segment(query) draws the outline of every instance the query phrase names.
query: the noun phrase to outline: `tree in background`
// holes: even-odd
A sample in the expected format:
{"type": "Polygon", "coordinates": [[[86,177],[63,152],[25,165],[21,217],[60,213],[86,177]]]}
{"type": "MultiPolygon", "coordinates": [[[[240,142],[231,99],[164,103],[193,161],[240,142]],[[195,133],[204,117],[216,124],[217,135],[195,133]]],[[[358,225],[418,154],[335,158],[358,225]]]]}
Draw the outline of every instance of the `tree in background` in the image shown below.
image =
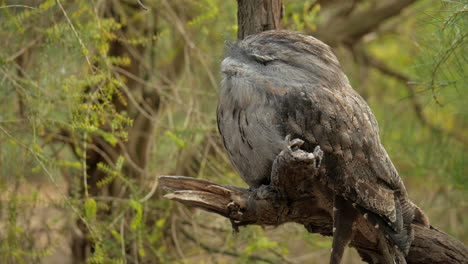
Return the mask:
{"type": "MultiPolygon", "coordinates": [[[[229,166],[216,131],[215,118],[219,64],[223,56],[224,42],[236,40],[236,3],[232,1],[136,1],[38,1],[0,1],[0,101],[0,176],[1,202],[0,257],[10,263],[33,263],[43,261],[63,263],[63,259],[101,263],[113,262],[150,263],[183,260],[188,262],[219,261],[234,258],[239,261],[300,262],[317,258],[330,244],[329,240],[307,235],[291,224],[270,232],[252,228],[233,239],[223,220],[165,202],[155,190],[155,175],[172,174],[205,177],[224,183],[241,184],[229,166]]],[[[429,215],[433,223],[466,241],[467,229],[464,220],[466,185],[466,130],[464,66],[466,55],[462,52],[466,30],[464,1],[455,2],[390,0],[386,1],[336,1],[285,1],[283,28],[301,31],[316,36],[334,47],[353,84],[371,105],[381,126],[383,142],[409,186],[414,199],[429,215]],[[413,54],[423,54],[421,60],[413,54]]]]}

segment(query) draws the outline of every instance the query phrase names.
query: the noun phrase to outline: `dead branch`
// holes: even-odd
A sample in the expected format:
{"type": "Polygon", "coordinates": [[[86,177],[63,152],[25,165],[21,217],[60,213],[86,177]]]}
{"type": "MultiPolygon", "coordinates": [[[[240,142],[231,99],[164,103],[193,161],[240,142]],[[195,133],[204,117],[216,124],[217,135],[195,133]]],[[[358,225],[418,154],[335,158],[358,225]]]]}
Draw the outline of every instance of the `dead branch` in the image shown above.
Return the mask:
{"type": "Polygon", "coordinates": [[[331,46],[336,46],[343,43],[348,44],[356,43],[361,38],[367,34],[374,31],[383,23],[390,18],[397,15],[407,7],[417,1],[415,0],[390,0],[386,1],[377,1],[368,8],[366,9],[358,9],[347,16],[334,16],[320,24],[316,32],[308,32],[331,46]]]}
{"type": "MultiPolygon", "coordinates": [[[[332,203],[325,197],[330,197],[331,190],[322,180],[323,172],[317,164],[313,153],[308,153],[301,150],[293,150],[289,151],[282,151],[277,157],[273,166],[270,185],[261,187],[257,189],[245,189],[226,185],[222,185],[206,180],[180,176],[159,176],[159,186],[172,192],[164,196],[175,201],[221,215],[231,220],[234,230],[238,230],[238,226],[253,225],[269,225],[276,226],[288,222],[294,222],[302,225],[311,233],[317,233],[327,236],[332,236],[332,203]]],[[[464,244],[432,226],[425,226],[414,223],[415,238],[406,259],[409,264],[436,263],[465,263],[468,258],[468,249],[464,244]]],[[[377,234],[367,221],[362,221],[357,224],[358,228],[350,245],[356,248],[365,261],[382,258],[379,248],[377,234]]]]}

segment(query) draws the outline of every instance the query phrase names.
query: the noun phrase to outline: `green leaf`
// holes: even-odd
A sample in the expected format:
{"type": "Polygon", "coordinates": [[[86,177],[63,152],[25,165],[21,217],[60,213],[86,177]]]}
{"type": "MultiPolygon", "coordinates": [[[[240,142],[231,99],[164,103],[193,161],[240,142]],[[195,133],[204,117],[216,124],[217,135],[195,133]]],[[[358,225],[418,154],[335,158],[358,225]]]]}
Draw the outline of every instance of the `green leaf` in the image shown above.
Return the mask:
{"type": "Polygon", "coordinates": [[[123,164],[125,160],[126,159],[122,156],[119,156],[117,159],[115,167],[117,171],[121,171],[123,166],[123,164]]]}
{"type": "Polygon", "coordinates": [[[248,246],[246,248],[246,252],[250,254],[258,250],[263,249],[271,249],[276,248],[278,247],[278,243],[276,241],[272,241],[267,237],[263,236],[259,236],[255,241],[248,246]]]}
{"type": "Polygon", "coordinates": [[[139,256],[141,257],[145,257],[146,256],[146,252],[145,252],[144,248],[139,248],[138,251],[139,256]]]}
{"type": "Polygon", "coordinates": [[[85,212],[85,217],[88,219],[94,219],[96,215],[97,211],[97,204],[95,200],[91,198],[90,198],[86,200],[84,204],[85,212]]]}
{"type": "Polygon", "coordinates": [[[131,229],[135,230],[139,228],[140,228],[142,220],[143,212],[142,208],[142,204],[134,200],[131,200],[130,203],[133,208],[135,211],[135,215],[131,223],[131,229]]]}
{"type": "Polygon", "coordinates": [[[111,230],[111,233],[114,238],[120,243],[122,242],[122,237],[120,233],[119,233],[115,230],[111,230]]]}
{"type": "Polygon", "coordinates": [[[109,133],[104,131],[100,131],[100,133],[104,140],[113,146],[114,146],[118,143],[118,139],[111,133],[109,133]]]}
{"type": "Polygon", "coordinates": [[[165,225],[166,219],[162,218],[162,219],[157,220],[156,225],[156,227],[161,228],[165,225]]]}
{"type": "Polygon", "coordinates": [[[177,147],[181,149],[185,148],[186,145],[184,141],[176,135],[170,131],[168,131],[164,134],[168,137],[175,143],[176,143],[177,147]]]}

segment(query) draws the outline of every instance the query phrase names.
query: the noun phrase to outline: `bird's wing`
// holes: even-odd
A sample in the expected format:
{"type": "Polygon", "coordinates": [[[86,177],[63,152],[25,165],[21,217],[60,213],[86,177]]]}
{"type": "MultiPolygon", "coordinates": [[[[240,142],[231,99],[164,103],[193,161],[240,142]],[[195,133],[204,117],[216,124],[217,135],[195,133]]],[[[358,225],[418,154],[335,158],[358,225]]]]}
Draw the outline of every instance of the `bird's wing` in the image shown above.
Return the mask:
{"type": "Polygon", "coordinates": [[[313,149],[316,145],[320,146],[325,153],[324,161],[328,175],[336,191],[347,199],[371,212],[383,217],[388,224],[398,233],[402,227],[401,216],[397,216],[397,207],[395,199],[395,194],[400,186],[399,177],[388,156],[380,143],[377,123],[368,105],[350,86],[342,89],[331,89],[324,87],[295,87],[288,90],[283,100],[284,113],[283,122],[287,123],[287,132],[306,141],[305,148],[313,149]]]}

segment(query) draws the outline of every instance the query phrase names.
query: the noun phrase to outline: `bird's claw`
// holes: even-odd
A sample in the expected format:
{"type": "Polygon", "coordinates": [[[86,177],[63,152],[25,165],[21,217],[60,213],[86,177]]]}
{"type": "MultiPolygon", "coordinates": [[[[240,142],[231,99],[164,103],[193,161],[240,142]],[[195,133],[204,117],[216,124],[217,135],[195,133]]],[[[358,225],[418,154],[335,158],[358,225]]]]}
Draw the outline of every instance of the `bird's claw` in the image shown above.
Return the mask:
{"type": "Polygon", "coordinates": [[[321,149],[319,145],[315,147],[314,151],[312,153],[308,153],[302,150],[298,152],[299,148],[305,143],[304,141],[298,138],[292,139],[291,141],[291,135],[287,135],[285,138],[285,142],[287,143],[287,148],[293,156],[302,160],[310,162],[313,162],[313,165],[315,168],[319,168],[321,164],[323,157],[324,153],[321,149]]]}
{"type": "Polygon", "coordinates": [[[229,212],[229,217],[232,218],[238,217],[242,215],[241,208],[239,204],[233,201],[231,201],[231,202],[226,205],[228,206],[226,206],[229,212]]]}
{"type": "Polygon", "coordinates": [[[314,164],[316,168],[319,168],[321,164],[323,157],[324,153],[321,149],[319,145],[317,145],[314,150],[313,152],[314,158],[315,156],[314,163],[316,164],[314,164]]]}
{"type": "Polygon", "coordinates": [[[285,138],[285,142],[286,141],[289,148],[293,151],[295,151],[299,149],[304,143],[304,141],[298,138],[292,139],[291,141],[291,135],[287,135],[285,138]]]}

